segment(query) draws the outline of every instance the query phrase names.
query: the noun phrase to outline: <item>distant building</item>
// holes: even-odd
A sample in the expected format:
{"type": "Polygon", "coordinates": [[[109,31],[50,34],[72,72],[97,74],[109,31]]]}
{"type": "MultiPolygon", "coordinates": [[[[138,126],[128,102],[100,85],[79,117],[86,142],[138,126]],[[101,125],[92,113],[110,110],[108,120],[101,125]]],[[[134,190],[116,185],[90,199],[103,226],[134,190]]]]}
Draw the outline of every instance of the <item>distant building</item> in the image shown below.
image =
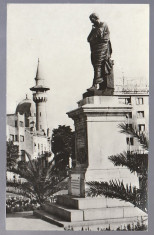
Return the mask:
{"type": "MultiPolygon", "coordinates": [[[[147,87],[142,88],[142,89],[135,87],[134,89],[132,88],[127,89],[127,87],[124,88],[114,92],[117,97],[118,95],[119,103],[123,103],[128,105],[132,107],[131,111],[127,116],[127,125],[131,126],[135,129],[138,134],[142,134],[142,133],[148,137],[149,133],[149,92],[147,87]]],[[[138,139],[131,137],[133,136],[126,135],[127,148],[127,152],[134,153],[147,153],[141,146],[137,140],[138,139]]]]}
{"type": "Polygon", "coordinates": [[[14,144],[19,146],[19,154],[21,160],[26,160],[27,153],[31,155],[31,159],[35,159],[42,156],[42,154],[46,154],[48,157],[48,153],[51,153],[51,134],[49,129],[47,126],[47,115],[46,108],[47,96],[46,92],[51,89],[44,85],[44,79],[41,77],[39,69],[39,60],[37,69],[36,78],[35,76],[36,85],[30,89],[33,93],[33,101],[27,98],[27,97],[18,104],[14,114],[7,114],[7,141],[9,140],[13,141],[14,144]]]}

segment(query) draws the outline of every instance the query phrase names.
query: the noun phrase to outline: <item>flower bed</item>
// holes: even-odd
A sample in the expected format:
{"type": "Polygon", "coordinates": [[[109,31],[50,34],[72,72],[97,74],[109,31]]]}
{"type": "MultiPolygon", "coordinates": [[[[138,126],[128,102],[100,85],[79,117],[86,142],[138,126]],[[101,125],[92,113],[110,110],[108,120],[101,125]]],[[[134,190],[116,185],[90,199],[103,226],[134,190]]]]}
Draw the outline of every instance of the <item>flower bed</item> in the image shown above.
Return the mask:
{"type": "Polygon", "coordinates": [[[38,204],[36,200],[32,199],[25,199],[25,198],[21,196],[19,197],[8,197],[10,198],[6,200],[6,213],[20,212],[27,211],[33,211],[35,209],[39,209],[40,205],[38,204]]]}

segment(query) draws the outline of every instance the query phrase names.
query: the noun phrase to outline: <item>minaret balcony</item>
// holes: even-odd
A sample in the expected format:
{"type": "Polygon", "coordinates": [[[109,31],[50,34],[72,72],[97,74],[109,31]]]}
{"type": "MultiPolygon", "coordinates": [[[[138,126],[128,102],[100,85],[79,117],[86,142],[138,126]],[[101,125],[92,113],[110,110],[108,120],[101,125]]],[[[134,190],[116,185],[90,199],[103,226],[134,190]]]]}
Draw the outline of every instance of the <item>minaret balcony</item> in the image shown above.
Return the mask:
{"type": "Polygon", "coordinates": [[[35,93],[34,95],[33,93],[33,101],[36,102],[46,102],[47,100],[47,95],[45,93],[41,94],[39,94],[35,93]]]}

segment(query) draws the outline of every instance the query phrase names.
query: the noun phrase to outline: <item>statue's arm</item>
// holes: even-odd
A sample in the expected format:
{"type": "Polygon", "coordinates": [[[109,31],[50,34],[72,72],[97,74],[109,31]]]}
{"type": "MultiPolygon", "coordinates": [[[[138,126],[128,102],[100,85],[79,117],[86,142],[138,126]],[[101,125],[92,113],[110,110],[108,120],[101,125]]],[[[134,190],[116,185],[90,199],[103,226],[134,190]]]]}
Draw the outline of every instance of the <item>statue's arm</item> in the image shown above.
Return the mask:
{"type": "Polygon", "coordinates": [[[90,33],[87,39],[88,42],[92,42],[93,41],[100,36],[100,30],[95,28],[93,28],[90,33]]]}

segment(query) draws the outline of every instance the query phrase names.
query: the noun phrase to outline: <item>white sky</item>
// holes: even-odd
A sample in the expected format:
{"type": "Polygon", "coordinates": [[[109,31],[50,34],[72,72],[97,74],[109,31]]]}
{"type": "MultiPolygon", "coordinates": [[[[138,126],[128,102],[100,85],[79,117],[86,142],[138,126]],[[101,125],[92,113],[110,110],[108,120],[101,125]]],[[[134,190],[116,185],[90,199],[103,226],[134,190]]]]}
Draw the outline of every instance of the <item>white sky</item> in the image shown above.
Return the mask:
{"type": "Polygon", "coordinates": [[[126,78],[136,78],[141,79],[147,83],[149,78],[149,6],[138,4],[57,4],[8,4],[7,35],[7,113],[15,113],[16,105],[24,98],[27,92],[28,98],[32,98],[32,94],[29,88],[34,86],[38,57],[40,60],[40,67],[42,76],[51,90],[48,93],[48,100],[47,104],[48,112],[48,126],[52,129],[64,124],[73,126],[73,122],[65,113],[77,107],[76,102],[82,98],[82,94],[92,85],[93,75],[93,68],[91,64],[89,43],[87,43],[87,37],[91,30],[92,26],[88,16],[93,12],[97,12],[101,20],[106,22],[109,26],[113,51],[112,57],[115,63],[114,67],[115,83],[120,83],[123,71],[126,78]]]}

